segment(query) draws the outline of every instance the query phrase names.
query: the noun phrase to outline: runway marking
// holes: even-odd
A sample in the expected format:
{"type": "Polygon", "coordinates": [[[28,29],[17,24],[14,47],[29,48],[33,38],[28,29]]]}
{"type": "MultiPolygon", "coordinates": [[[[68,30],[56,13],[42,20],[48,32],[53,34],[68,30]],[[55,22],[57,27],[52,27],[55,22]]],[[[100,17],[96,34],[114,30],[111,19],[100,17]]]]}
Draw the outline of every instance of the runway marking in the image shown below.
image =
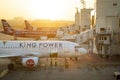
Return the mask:
{"type": "Polygon", "coordinates": [[[0,78],[4,77],[8,72],[10,70],[6,69],[5,70],[4,69],[0,75],[0,78]]]}

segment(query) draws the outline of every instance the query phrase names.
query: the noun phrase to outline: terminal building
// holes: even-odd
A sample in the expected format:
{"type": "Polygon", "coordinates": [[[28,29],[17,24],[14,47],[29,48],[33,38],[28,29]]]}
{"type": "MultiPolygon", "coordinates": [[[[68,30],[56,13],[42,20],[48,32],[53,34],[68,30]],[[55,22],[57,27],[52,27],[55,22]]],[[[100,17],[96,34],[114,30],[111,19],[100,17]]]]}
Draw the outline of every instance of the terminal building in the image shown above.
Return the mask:
{"type": "Polygon", "coordinates": [[[96,0],[95,3],[95,24],[94,24],[96,28],[96,37],[95,35],[96,42],[96,46],[99,54],[112,55],[120,55],[120,50],[119,52],[120,48],[120,0],[96,0]]]}
{"type": "Polygon", "coordinates": [[[101,55],[120,55],[120,24],[120,0],[95,0],[94,9],[88,9],[84,8],[80,10],[80,13],[77,9],[75,15],[75,29],[80,31],[80,32],[77,36],[76,41],[77,43],[82,44],[88,46],[86,47],[90,52],[92,51],[93,53],[97,53],[101,55]]]}

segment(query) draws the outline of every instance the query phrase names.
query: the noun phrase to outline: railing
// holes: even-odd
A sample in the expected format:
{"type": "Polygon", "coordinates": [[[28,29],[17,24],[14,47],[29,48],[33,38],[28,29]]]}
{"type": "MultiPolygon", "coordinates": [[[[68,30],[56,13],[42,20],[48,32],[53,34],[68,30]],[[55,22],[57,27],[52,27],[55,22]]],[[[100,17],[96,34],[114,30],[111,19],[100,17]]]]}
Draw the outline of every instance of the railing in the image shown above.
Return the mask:
{"type": "Polygon", "coordinates": [[[101,44],[110,44],[110,41],[106,40],[108,41],[104,40],[99,40],[98,43],[101,44]]]}

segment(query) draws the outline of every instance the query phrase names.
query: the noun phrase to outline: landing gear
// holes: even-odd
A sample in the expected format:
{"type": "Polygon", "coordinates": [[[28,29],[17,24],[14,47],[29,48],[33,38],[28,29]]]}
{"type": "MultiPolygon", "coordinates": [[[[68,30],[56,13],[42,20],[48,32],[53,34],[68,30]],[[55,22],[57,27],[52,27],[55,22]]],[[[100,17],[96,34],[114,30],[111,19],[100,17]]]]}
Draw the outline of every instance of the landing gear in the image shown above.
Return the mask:
{"type": "Polygon", "coordinates": [[[55,66],[57,66],[58,62],[57,64],[57,59],[55,59],[55,66]]]}
{"type": "Polygon", "coordinates": [[[75,60],[78,61],[79,59],[79,57],[75,57],[75,60]]]}
{"type": "Polygon", "coordinates": [[[14,69],[14,65],[15,64],[12,63],[8,64],[8,68],[9,70],[13,70],[14,69]]]}
{"type": "Polygon", "coordinates": [[[67,59],[65,59],[65,68],[69,68],[69,61],[68,63],[67,59]]]}
{"type": "Polygon", "coordinates": [[[72,60],[72,57],[70,57],[70,60],[72,60]]]}
{"type": "Polygon", "coordinates": [[[52,68],[53,65],[56,66],[58,65],[56,57],[55,59],[51,58],[50,64],[52,68]]]}
{"type": "Polygon", "coordinates": [[[53,61],[51,57],[50,65],[52,68],[53,65],[53,61]]]}
{"type": "Polygon", "coordinates": [[[70,57],[70,60],[74,60],[78,61],[79,59],[79,57],[72,57],[74,58],[70,57]]]}

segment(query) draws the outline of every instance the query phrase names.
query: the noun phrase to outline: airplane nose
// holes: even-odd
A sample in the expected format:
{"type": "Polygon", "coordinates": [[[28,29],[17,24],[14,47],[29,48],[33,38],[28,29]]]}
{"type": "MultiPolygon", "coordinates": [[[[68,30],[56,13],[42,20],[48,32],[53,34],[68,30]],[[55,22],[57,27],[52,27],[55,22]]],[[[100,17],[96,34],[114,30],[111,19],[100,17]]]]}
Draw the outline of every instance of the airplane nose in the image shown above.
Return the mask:
{"type": "Polygon", "coordinates": [[[89,52],[84,48],[79,48],[79,52],[82,54],[87,54],[89,52]]]}

